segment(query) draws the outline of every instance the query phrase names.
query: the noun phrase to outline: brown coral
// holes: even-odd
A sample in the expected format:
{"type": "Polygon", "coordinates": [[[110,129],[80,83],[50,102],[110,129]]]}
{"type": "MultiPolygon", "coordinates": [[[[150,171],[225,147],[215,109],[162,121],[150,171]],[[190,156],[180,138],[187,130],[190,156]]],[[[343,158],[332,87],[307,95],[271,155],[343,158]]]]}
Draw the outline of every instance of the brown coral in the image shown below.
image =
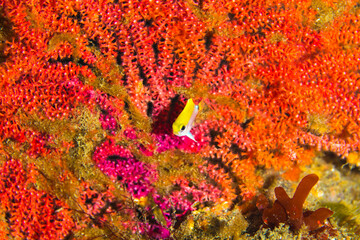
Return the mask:
{"type": "Polygon", "coordinates": [[[310,232],[319,229],[323,224],[325,220],[330,217],[333,213],[332,211],[326,208],[320,208],[315,211],[303,211],[303,205],[312,187],[316,184],[319,179],[317,175],[313,174],[309,174],[302,179],[295,191],[293,198],[290,198],[282,187],[275,188],[275,195],[277,199],[271,208],[264,209],[262,218],[267,227],[273,227],[278,226],[281,222],[289,225],[292,230],[299,230],[304,223],[310,232]]]}

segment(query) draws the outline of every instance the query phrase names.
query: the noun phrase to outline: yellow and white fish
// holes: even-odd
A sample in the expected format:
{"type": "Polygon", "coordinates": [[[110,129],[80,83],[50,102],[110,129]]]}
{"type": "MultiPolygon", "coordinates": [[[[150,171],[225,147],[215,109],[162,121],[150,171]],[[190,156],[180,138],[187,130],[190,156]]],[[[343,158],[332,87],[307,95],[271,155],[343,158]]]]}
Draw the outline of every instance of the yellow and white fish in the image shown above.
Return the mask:
{"type": "Polygon", "coordinates": [[[186,136],[193,140],[193,141],[197,142],[194,138],[190,131],[192,129],[194,121],[199,111],[199,106],[194,104],[193,100],[189,98],[183,110],[179,115],[175,121],[172,126],[173,128],[173,133],[178,136],[186,136]]]}

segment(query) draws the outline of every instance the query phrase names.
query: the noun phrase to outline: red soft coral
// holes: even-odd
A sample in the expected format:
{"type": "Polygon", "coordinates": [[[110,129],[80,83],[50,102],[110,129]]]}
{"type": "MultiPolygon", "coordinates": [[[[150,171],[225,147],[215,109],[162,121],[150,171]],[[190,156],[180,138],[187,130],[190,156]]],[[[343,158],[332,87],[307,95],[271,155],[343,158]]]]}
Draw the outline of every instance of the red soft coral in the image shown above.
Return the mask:
{"type": "Polygon", "coordinates": [[[303,211],[303,205],[309,193],[312,188],[317,182],[319,178],[316,174],[311,174],[304,177],[299,184],[294,194],[293,198],[290,198],[282,187],[275,188],[275,195],[277,199],[274,203],[272,207],[264,209],[263,214],[263,220],[267,227],[271,227],[278,226],[281,222],[289,225],[292,230],[299,230],[304,223],[308,230],[313,231],[318,229],[324,225],[324,221],[334,213],[332,211],[326,208],[320,208],[315,211],[303,211]]]}
{"type": "Polygon", "coordinates": [[[34,184],[36,172],[33,166],[29,166],[28,172],[25,172],[21,163],[17,160],[12,159],[5,162],[0,169],[0,196],[1,208],[5,209],[8,220],[8,227],[12,237],[24,239],[59,239],[65,237],[74,226],[74,221],[69,214],[68,207],[63,202],[43,191],[35,189],[33,185],[34,184]]]}

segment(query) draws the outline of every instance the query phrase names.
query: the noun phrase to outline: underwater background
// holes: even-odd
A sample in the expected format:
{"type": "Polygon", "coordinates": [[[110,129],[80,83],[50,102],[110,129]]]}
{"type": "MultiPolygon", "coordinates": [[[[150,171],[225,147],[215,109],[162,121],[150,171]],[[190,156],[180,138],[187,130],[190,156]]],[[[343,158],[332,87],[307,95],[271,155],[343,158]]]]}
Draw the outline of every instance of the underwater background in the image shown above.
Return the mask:
{"type": "Polygon", "coordinates": [[[300,0],[295,1],[271,0],[142,0],[112,1],[70,0],[66,1],[0,0],[0,239],[89,239],[319,239],[357,239],[360,232],[360,151],[360,1],[300,0]],[[191,129],[194,139],[174,134],[173,124],[190,98],[200,107],[191,129]]]}

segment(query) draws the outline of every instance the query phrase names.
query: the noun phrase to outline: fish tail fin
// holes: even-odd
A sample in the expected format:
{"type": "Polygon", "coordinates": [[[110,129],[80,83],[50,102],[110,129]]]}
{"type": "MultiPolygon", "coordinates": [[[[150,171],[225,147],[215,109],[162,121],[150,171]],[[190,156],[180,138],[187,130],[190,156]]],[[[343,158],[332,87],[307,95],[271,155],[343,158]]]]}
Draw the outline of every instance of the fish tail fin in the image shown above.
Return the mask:
{"type": "Polygon", "coordinates": [[[185,136],[189,137],[191,139],[196,142],[197,142],[194,137],[189,131],[185,136]]]}
{"type": "Polygon", "coordinates": [[[205,107],[206,109],[206,104],[204,100],[203,98],[198,105],[197,105],[200,113],[205,107]]]}

